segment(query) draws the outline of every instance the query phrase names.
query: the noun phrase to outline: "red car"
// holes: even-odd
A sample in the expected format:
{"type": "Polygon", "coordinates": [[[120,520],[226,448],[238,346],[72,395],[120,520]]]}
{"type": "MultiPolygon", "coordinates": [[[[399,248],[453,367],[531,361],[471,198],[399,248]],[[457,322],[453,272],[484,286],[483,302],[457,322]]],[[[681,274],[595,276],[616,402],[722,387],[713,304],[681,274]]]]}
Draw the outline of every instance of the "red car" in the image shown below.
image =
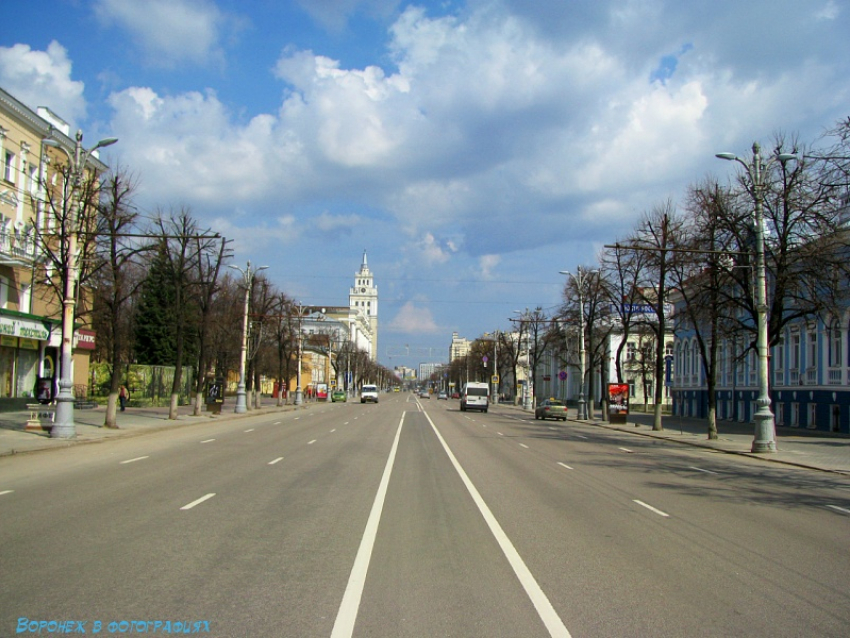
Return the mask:
{"type": "Polygon", "coordinates": [[[460,399],[460,394],[456,392],[454,393],[452,393],[451,398],[454,399],[460,399]]]}

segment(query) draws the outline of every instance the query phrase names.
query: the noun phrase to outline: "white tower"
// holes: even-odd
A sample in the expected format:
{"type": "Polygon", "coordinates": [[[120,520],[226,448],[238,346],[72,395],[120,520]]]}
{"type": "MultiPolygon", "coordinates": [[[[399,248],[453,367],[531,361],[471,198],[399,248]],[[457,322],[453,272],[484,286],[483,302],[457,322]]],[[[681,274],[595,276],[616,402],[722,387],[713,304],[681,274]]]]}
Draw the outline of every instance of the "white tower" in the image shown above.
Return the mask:
{"type": "Polygon", "coordinates": [[[378,348],[378,290],[374,283],[373,275],[368,266],[365,248],[360,269],[355,275],[355,285],[350,289],[349,298],[350,311],[361,313],[367,319],[371,330],[371,360],[377,360],[378,348]]]}

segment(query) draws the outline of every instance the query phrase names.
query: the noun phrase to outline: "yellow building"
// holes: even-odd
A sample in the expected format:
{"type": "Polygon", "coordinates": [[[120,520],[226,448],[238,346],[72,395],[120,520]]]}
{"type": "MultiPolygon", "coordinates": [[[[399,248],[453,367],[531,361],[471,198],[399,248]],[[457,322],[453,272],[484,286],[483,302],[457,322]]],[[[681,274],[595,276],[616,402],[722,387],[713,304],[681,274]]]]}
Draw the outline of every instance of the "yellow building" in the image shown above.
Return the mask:
{"type": "MultiPolygon", "coordinates": [[[[69,125],[43,106],[33,110],[0,88],[0,160],[3,166],[0,181],[0,409],[15,409],[34,397],[37,379],[51,379],[55,396],[61,344],[61,289],[62,269],[55,266],[61,262],[61,215],[70,210],[69,201],[68,166],[74,153],[75,140],[69,136],[69,125]],[[63,148],[50,147],[43,142],[49,138],[63,148]]],[[[88,384],[89,353],[94,349],[94,332],[85,329],[87,317],[78,315],[75,328],[72,373],[76,396],[84,395],[88,384]]],[[[106,166],[93,155],[88,159],[84,173],[86,178],[106,170],[106,166]]]]}

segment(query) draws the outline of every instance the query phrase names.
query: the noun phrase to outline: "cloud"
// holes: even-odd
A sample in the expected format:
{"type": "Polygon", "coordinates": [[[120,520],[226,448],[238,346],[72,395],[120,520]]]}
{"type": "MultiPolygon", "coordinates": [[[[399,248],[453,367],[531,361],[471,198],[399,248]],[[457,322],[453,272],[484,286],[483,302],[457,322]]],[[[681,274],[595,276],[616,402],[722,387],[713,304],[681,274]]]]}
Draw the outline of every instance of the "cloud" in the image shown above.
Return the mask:
{"type": "Polygon", "coordinates": [[[74,123],[86,115],[86,102],[83,95],[84,89],[83,82],[71,80],[72,65],[65,48],[56,41],[52,41],[48,46],[46,51],[36,51],[24,44],[16,44],[11,47],[0,47],[0,84],[8,92],[32,109],[42,106],[48,107],[74,127],[74,123]]]}
{"type": "Polygon", "coordinates": [[[412,302],[408,302],[404,304],[395,317],[386,327],[388,331],[393,332],[419,334],[438,334],[443,331],[435,322],[430,311],[424,308],[418,307],[412,302]]]}
{"type": "Polygon", "coordinates": [[[210,0],[147,0],[140,2],[133,0],[96,0],[94,7],[95,14],[105,26],[115,25],[127,31],[138,46],[142,49],[149,64],[162,67],[180,66],[186,63],[202,66],[221,63],[224,59],[220,43],[223,29],[232,17],[226,17],[210,0]]]}
{"type": "Polygon", "coordinates": [[[334,32],[342,31],[351,17],[358,13],[365,13],[377,17],[386,17],[393,11],[398,4],[398,0],[297,0],[298,5],[315,20],[325,28],[334,32]]]}

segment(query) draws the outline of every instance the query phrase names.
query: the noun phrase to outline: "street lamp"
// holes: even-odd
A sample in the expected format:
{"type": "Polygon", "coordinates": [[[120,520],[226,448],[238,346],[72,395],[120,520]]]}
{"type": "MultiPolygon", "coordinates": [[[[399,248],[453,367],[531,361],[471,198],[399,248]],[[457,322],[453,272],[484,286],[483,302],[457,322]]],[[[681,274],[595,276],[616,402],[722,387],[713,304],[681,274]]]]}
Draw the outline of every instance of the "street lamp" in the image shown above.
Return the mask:
{"type": "Polygon", "coordinates": [[[756,290],[757,332],[758,375],[759,395],[757,401],[757,410],[754,416],[755,428],[754,438],[751,449],[752,453],[776,453],[776,448],[774,415],[770,406],[768,366],[768,328],[765,253],[763,220],[764,172],[770,165],[777,161],[784,163],[798,158],[792,154],[777,154],[771,157],[767,163],[763,165],[759,144],[755,141],[752,147],[753,157],[752,162],[748,163],[732,153],[717,153],[716,157],[726,160],[739,162],[746,170],[750,180],[755,212],[756,290]]]}
{"type": "Polygon", "coordinates": [[[95,146],[88,150],[82,148],[83,133],[78,129],[73,154],[56,139],[48,138],[43,140],[44,145],[59,149],[69,158],[71,183],[69,222],[66,226],[68,235],[68,247],[64,257],[64,268],[66,273],[63,303],[61,362],[59,389],[56,399],[55,419],[50,438],[76,438],[73,389],[71,370],[76,299],[76,289],[79,265],[77,217],[81,206],[81,189],[84,171],[89,158],[94,151],[118,142],[118,138],[106,138],[99,141],[95,146]]]}
{"type": "Polygon", "coordinates": [[[228,266],[238,271],[243,275],[246,288],[244,306],[242,340],[240,363],[240,376],[237,388],[237,398],[234,412],[238,414],[242,414],[247,412],[246,372],[248,341],[249,315],[249,307],[250,297],[254,276],[259,272],[268,268],[267,266],[262,266],[252,271],[250,260],[244,270],[232,264],[228,266]]]}
{"type": "Polygon", "coordinates": [[[583,293],[587,275],[599,272],[595,270],[585,271],[579,265],[576,276],[569,271],[559,271],[560,274],[566,275],[572,277],[576,284],[579,300],[579,343],[580,390],[579,394],[577,419],[585,421],[588,417],[585,389],[586,363],[586,359],[585,338],[583,293]]]}
{"type": "Polygon", "coordinates": [[[303,333],[302,320],[303,322],[303,306],[299,301],[298,312],[299,323],[298,334],[297,370],[296,382],[295,405],[302,405],[303,401],[303,394],[301,384],[302,367],[303,333]]]}
{"type": "MultiPolygon", "coordinates": [[[[528,330],[527,328],[526,335],[526,376],[524,389],[523,408],[528,411],[532,410],[534,406],[533,397],[534,390],[533,383],[533,373],[531,365],[531,347],[528,330]]],[[[520,324],[520,339],[522,338],[523,330],[522,331],[523,323],[531,323],[529,316],[528,309],[523,312],[515,309],[514,313],[522,313],[522,318],[518,320],[520,324]]],[[[518,346],[521,347],[521,342],[518,346]]]]}

